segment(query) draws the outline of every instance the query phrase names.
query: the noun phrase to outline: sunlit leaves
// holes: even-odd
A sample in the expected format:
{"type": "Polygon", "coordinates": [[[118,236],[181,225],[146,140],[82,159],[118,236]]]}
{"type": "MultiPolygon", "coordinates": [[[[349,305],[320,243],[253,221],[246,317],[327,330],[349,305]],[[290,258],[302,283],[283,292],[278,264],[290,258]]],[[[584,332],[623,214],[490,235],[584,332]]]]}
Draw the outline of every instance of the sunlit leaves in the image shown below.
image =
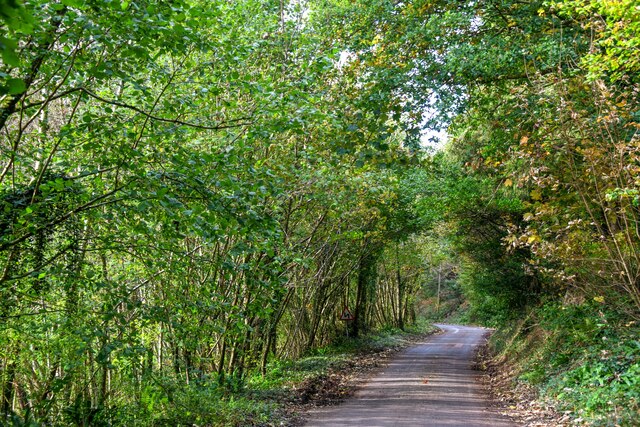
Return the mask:
{"type": "Polygon", "coordinates": [[[635,81],[632,76],[637,73],[640,68],[640,62],[638,53],[640,48],[640,40],[638,36],[640,28],[640,12],[636,2],[632,0],[616,1],[597,1],[574,0],[561,2],[550,1],[546,3],[555,11],[564,16],[578,20],[585,30],[591,31],[593,35],[593,43],[599,49],[593,49],[581,59],[589,71],[589,79],[595,79],[608,76],[612,81],[631,77],[635,81]]]}
{"type": "MultiPolygon", "coordinates": [[[[315,316],[348,293],[362,259],[370,260],[365,271],[373,272],[380,248],[420,228],[413,205],[416,188],[403,197],[404,166],[416,163],[416,156],[405,144],[415,130],[400,131],[398,119],[418,120],[421,114],[400,107],[387,88],[363,87],[367,68],[340,68],[336,63],[341,50],[320,22],[309,19],[303,3],[250,0],[239,2],[83,1],[25,2],[37,22],[32,37],[16,42],[3,39],[3,119],[1,193],[0,315],[3,319],[3,362],[16,365],[15,393],[24,393],[12,409],[18,415],[27,415],[26,401],[40,422],[81,423],[92,410],[107,423],[150,422],[167,414],[146,413],[159,401],[171,407],[174,395],[196,383],[222,390],[226,374],[241,379],[243,371],[267,362],[276,349],[292,357],[312,345],[316,335],[329,340],[338,321],[330,316],[315,316]],[[302,314],[319,319],[314,328],[296,318],[302,314]],[[151,392],[150,380],[172,386],[151,392]],[[23,343],[48,342],[25,350],[23,343]],[[305,337],[295,342],[280,337],[305,337]]],[[[16,23],[10,35],[27,35],[16,23]]]]}

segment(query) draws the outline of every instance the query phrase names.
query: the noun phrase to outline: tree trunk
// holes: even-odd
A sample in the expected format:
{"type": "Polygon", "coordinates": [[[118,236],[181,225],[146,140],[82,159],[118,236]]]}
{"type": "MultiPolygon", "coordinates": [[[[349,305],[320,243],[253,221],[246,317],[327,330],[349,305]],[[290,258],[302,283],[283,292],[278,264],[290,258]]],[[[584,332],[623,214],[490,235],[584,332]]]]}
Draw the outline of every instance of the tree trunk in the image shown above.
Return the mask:
{"type": "Polygon", "coordinates": [[[356,306],[354,312],[355,321],[350,322],[352,328],[350,332],[351,336],[358,338],[359,334],[367,332],[370,326],[368,317],[369,307],[375,288],[377,255],[366,250],[368,245],[364,244],[364,253],[360,258],[358,270],[356,300],[356,306]]]}

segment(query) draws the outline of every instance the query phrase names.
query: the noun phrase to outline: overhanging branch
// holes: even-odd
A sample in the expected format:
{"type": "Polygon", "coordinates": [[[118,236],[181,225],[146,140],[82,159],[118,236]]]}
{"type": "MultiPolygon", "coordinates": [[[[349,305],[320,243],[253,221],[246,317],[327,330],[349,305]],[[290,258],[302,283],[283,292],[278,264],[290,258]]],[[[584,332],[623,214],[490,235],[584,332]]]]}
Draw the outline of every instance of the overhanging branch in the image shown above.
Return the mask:
{"type": "Polygon", "coordinates": [[[80,88],[80,90],[96,100],[112,105],[128,109],[143,115],[152,120],[206,130],[219,130],[245,126],[251,124],[251,117],[242,117],[225,121],[216,125],[205,125],[183,121],[184,120],[166,118],[153,115],[135,106],[118,101],[106,99],[85,88],[80,88]]]}

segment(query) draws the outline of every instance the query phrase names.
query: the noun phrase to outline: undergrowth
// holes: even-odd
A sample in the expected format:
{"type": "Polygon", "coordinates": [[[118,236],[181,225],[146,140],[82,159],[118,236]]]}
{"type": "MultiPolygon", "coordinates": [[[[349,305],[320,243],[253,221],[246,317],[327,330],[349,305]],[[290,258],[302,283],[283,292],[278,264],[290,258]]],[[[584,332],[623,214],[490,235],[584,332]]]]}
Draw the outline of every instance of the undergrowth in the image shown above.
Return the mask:
{"type": "MultiPolygon", "coordinates": [[[[333,345],[316,349],[298,360],[271,360],[265,375],[255,370],[242,377],[230,376],[197,376],[187,385],[168,378],[154,377],[144,388],[134,391],[136,404],[112,401],[110,406],[99,412],[81,402],[65,410],[65,418],[55,425],[71,425],[152,427],[177,426],[253,426],[290,425],[290,416],[283,405],[294,400],[306,383],[322,383],[329,370],[339,370],[347,364],[352,364],[356,355],[376,353],[383,350],[408,344],[411,338],[433,331],[433,327],[423,322],[406,331],[390,328],[355,339],[346,337],[333,345]]],[[[29,427],[40,425],[28,414],[24,417],[10,415],[0,419],[0,426],[29,427]]]]}
{"type": "Polygon", "coordinates": [[[142,426],[185,426],[189,425],[212,426],[249,426],[288,425],[287,414],[283,407],[284,402],[290,401],[294,390],[306,381],[322,378],[330,369],[338,369],[353,359],[357,354],[374,352],[406,344],[410,337],[428,332],[432,327],[423,323],[407,331],[390,328],[355,339],[346,337],[333,345],[317,349],[297,360],[273,360],[268,365],[266,373],[252,372],[242,378],[232,377],[205,379],[191,384],[187,387],[161,382],[158,378],[154,386],[150,386],[141,392],[140,404],[130,408],[115,408],[102,420],[97,417],[89,422],[93,425],[116,425],[108,420],[123,421],[121,425],[142,426]]]}
{"type": "Polygon", "coordinates": [[[511,327],[497,332],[491,340],[494,352],[508,358],[519,373],[518,380],[536,386],[542,399],[552,401],[557,409],[571,413],[575,421],[594,426],[635,426],[640,418],[640,327],[635,321],[609,310],[601,297],[581,304],[564,305],[557,303],[549,303],[529,313],[528,317],[511,327]]]}

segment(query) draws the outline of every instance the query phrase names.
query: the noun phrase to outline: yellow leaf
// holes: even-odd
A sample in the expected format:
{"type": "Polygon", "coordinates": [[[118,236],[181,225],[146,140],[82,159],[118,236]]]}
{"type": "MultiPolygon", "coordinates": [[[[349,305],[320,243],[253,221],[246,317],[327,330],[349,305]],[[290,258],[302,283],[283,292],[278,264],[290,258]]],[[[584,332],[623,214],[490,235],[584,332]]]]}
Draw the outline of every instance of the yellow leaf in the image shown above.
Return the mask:
{"type": "Polygon", "coordinates": [[[506,179],[504,183],[504,186],[511,187],[513,184],[512,180],[510,179],[506,179]]]}
{"type": "Polygon", "coordinates": [[[593,298],[593,300],[599,303],[604,303],[605,300],[603,296],[597,296],[593,298]]]}
{"type": "Polygon", "coordinates": [[[529,212],[524,214],[523,219],[525,221],[531,221],[534,217],[533,213],[529,213],[529,212]]]}
{"type": "Polygon", "coordinates": [[[540,191],[538,190],[532,190],[530,194],[531,198],[536,201],[538,201],[542,199],[542,196],[540,191]]]}
{"type": "Polygon", "coordinates": [[[529,138],[529,137],[525,135],[523,136],[522,136],[520,140],[520,144],[526,144],[528,142],[529,138]]]}
{"type": "Polygon", "coordinates": [[[527,243],[530,244],[532,244],[540,241],[540,240],[539,236],[535,235],[531,235],[527,240],[527,243]]]}

